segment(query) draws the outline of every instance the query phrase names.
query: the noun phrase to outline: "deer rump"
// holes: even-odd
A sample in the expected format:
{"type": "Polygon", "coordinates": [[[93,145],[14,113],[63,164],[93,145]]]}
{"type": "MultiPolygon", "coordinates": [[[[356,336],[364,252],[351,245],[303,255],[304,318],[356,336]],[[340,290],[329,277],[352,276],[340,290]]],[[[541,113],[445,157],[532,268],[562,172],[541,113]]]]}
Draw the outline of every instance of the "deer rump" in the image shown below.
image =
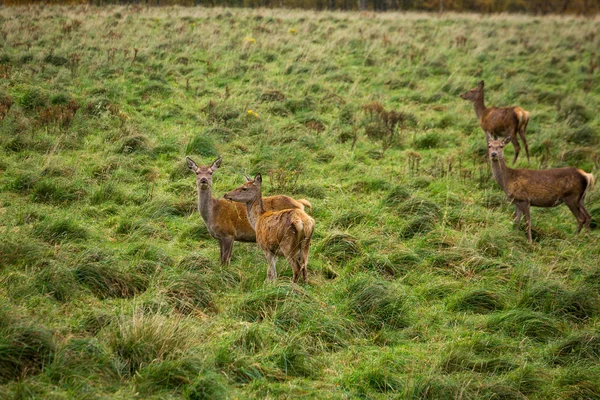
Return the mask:
{"type": "Polygon", "coordinates": [[[312,234],[314,227],[314,220],[303,211],[299,209],[287,209],[289,210],[273,211],[264,213],[259,218],[256,225],[256,240],[262,248],[280,256],[285,256],[285,252],[296,250],[300,251],[302,241],[307,241],[311,239],[312,234]]]}

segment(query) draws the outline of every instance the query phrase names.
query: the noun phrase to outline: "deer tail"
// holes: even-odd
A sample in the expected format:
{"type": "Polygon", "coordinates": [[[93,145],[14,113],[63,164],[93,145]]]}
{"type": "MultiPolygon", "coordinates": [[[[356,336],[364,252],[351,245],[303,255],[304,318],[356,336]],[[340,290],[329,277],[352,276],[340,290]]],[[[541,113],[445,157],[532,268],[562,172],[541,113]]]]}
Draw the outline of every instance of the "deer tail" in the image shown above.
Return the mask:
{"type": "Polygon", "coordinates": [[[583,172],[585,171],[579,170],[582,175],[583,175],[587,182],[587,185],[582,196],[582,198],[586,195],[587,191],[593,187],[595,183],[595,179],[593,175],[594,174],[583,172]]]}
{"type": "Polygon", "coordinates": [[[292,224],[296,232],[296,236],[299,242],[300,241],[311,238],[313,233],[314,227],[314,220],[303,212],[297,212],[292,220],[292,224]]]}
{"type": "Polygon", "coordinates": [[[304,206],[307,207],[312,213],[312,206],[310,202],[308,200],[304,199],[298,199],[300,200],[296,200],[304,206]]]}

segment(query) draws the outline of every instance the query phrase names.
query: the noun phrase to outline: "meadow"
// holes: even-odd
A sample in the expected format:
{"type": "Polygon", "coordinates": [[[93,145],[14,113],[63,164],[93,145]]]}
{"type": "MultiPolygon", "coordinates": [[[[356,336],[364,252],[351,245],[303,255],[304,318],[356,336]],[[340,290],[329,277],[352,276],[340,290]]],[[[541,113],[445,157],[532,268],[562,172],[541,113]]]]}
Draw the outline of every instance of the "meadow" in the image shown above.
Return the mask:
{"type": "Polygon", "coordinates": [[[575,166],[600,176],[600,130],[599,19],[551,16],[391,13],[382,14],[249,9],[31,6],[0,9],[0,351],[0,398],[228,399],[244,398],[484,399],[600,399],[600,188],[589,191],[586,203],[593,217],[591,233],[574,236],[577,223],[567,208],[532,209],[533,243],[528,244],[524,228],[513,231],[511,206],[491,175],[485,141],[471,104],[458,96],[485,79],[487,106],[519,105],[532,113],[527,133],[532,157],[530,166],[522,150],[517,166],[536,168],[575,166]],[[185,156],[207,166],[221,154],[224,162],[213,178],[213,195],[219,197],[243,183],[242,174],[263,174],[265,194],[286,194],[311,201],[316,227],[309,259],[308,284],[292,284],[290,267],[280,258],[277,283],[265,283],[267,261],[254,243],[235,243],[231,265],[219,266],[219,249],[198,213],[195,177],[186,167],[185,156]],[[391,128],[376,109],[396,115],[391,128]]]}

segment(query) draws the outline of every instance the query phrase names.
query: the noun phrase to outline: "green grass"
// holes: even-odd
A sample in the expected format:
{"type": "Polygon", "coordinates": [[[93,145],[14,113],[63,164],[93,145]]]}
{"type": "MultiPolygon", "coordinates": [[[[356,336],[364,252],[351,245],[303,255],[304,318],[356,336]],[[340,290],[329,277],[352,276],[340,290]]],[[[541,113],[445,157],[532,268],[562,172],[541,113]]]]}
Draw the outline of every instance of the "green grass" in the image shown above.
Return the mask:
{"type": "Polygon", "coordinates": [[[600,91],[598,72],[590,73],[591,57],[598,57],[597,20],[578,17],[396,13],[374,14],[206,8],[65,8],[49,5],[26,8],[0,8],[0,107],[12,104],[0,124],[0,398],[169,398],[214,399],[255,398],[590,399],[599,397],[599,260],[600,189],[591,189],[586,202],[593,218],[591,233],[573,236],[577,224],[566,206],[532,209],[534,244],[527,243],[525,229],[512,230],[513,209],[491,176],[485,142],[472,107],[458,96],[485,79],[487,106],[519,105],[532,113],[527,133],[532,159],[519,158],[518,167],[542,168],[572,166],[600,175],[600,91]],[[186,155],[205,166],[221,154],[224,163],[212,178],[215,198],[243,183],[243,175],[264,174],[266,195],[285,194],[311,201],[316,226],[309,258],[308,284],[293,285],[290,266],[280,258],[277,283],[265,283],[267,262],[255,244],[235,243],[231,265],[219,266],[219,249],[198,213],[194,175],[186,168],[186,155]],[[385,115],[401,119],[400,130],[383,146],[385,115]],[[380,103],[386,113],[369,113],[363,107],[380,103]],[[466,47],[456,47],[455,37],[466,36],[466,47]]]}

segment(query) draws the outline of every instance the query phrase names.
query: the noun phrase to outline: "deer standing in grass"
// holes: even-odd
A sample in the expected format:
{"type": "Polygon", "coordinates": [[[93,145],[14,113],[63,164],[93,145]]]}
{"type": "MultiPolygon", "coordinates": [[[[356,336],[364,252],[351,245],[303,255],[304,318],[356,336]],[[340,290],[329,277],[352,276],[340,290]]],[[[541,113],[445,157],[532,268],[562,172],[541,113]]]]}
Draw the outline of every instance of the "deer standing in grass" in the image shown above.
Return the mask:
{"type": "MultiPolygon", "coordinates": [[[[220,264],[229,264],[232,253],[234,241],[251,242],[256,242],[256,234],[248,219],[246,208],[243,204],[229,202],[222,198],[216,199],[212,197],[212,174],[220,167],[222,160],[221,156],[209,166],[199,166],[190,158],[186,157],[187,167],[196,174],[198,197],[198,210],[206,225],[211,236],[219,241],[220,247],[220,264]]],[[[311,204],[306,199],[296,200],[287,196],[280,195],[264,198],[264,207],[268,210],[297,209],[304,210],[304,206],[312,208],[311,204]]]]}
{"type": "Polygon", "coordinates": [[[257,174],[253,180],[249,180],[241,186],[225,195],[226,199],[245,204],[250,222],[256,232],[256,241],[262,250],[268,262],[267,279],[274,281],[277,277],[276,266],[277,256],[284,256],[293,269],[293,281],[297,282],[301,273],[305,284],[307,280],[307,266],[310,243],[313,234],[315,221],[310,216],[300,209],[291,209],[276,211],[267,211],[265,207],[261,189],[262,181],[261,174],[257,174]]]}
{"type": "Polygon", "coordinates": [[[591,217],[584,205],[584,199],[587,192],[594,184],[594,178],[592,174],[573,167],[550,169],[546,170],[512,169],[507,166],[504,159],[503,148],[512,139],[508,137],[502,141],[493,139],[487,131],[488,151],[494,177],[511,202],[515,204],[515,230],[519,226],[523,213],[525,216],[527,227],[528,241],[532,242],[530,211],[530,206],[543,207],[555,207],[564,202],[578,220],[578,228],[576,233],[580,232],[584,225],[589,232],[591,217]]]}
{"type": "Polygon", "coordinates": [[[517,138],[517,133],[521,138],[524,145],[528,161],[529,163],[530,159],[528,145],[526,139],[526,128],[531,114],[520,107],[486,107],[484,103],[484,82],[482,79],[476,87],[460,95],[462,99],[468,100],[473,102],[475,111],[481,127],[486,133],[489,132],[496,139],[499,137],[511,137],[515,152],[513,164],[516,162],[521,148],[517,138]]]}

